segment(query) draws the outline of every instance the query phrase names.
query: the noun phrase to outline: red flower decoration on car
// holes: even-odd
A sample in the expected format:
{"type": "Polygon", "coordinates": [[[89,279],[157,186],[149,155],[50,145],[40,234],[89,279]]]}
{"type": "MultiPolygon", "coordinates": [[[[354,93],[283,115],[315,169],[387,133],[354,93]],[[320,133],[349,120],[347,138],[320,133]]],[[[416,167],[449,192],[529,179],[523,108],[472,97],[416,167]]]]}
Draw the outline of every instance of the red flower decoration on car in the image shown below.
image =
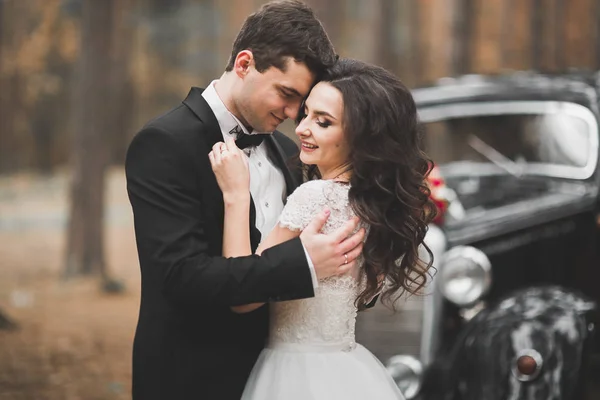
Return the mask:
{"type": "Polygon", "coordinates": [[[434,166],[428,176],[427,180],[431,193],[431,198],[438,210],[437,215],[433,221],[433,223],[438,224],[443,224],[444,216],[448,208],[449,204],[448,199],[444,196],[444,192],[446,188],[445,182],[439,171],[439,167],[434,166]]]}

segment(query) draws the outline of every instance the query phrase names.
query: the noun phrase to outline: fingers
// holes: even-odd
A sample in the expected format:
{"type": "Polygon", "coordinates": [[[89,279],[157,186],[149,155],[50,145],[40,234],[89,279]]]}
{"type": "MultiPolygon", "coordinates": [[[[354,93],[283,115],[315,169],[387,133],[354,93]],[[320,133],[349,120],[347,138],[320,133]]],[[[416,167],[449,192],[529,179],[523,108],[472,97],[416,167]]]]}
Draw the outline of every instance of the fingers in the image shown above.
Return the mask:
{"type": "MultiPolygon", "coordinates": [[[[339,251],[343,254],[353,254],[353,251],[358,247],[362,248],[363,240],[365,236],[365,229],[361,228],[360,230],[340,243],[339,251]]],[[[351,259],[355,259],[358,255],[358,254],[354,257],[351,259]]]]}
{"type": "Polygon", "coordinates": [[[351,219],[351,220],[347,222],[341,227],[336,230],[332,233],[332,238],[337,242],[341,242],[347,238],[353,232],[354,232],[359,222],[359,218],[356,216],[351,219]]]}
{"type": "Polygon", "coordinates": [[[243,163],[247,168],[248,163],[248,159],[242,149],[239,148],[235,142],[236,141],[232,138],[227,138],[225,143],[228,153],[235,158],[239,157],[240,161],[241,159],[243,163]]]}
{"type": "Polygon", "coordinates": [[[222,142],[218,142],[213,145],[211,153],[212,153],[212,160],[209,152],[209,159],[211,159],[211,163],[213,166],[213,168],[221,163],[222,159],[222,152],[221,150],[224,145],[224,143],[222,142]]]}
{"type": "Polygon", "coordinates": [[[363,244],[362,242],[357,246],[356,246],[351,250],[346,253],[343,253],[347,255],[348,262],[354,261],[359,257],[362,252],[363,248],[363,244]]]}
{"type": "Polygon", "coordinates": [[[338,267],[336,271],[336,275],[342,275],[347,273],[351,270],[355,268],[356,264],[356,261],[352,261],[345,264],[343,264],[338,267]]]}
{"type": "Polygon", "coordinates": [[[324,210],[311,220],[311,221],[304,230],[305,232],[307,231],[311,233],[319,233],[325,224],[330,214],[330,210],[328,209],[324,209],[324,210]]]}
{"type": "Polygon", "coordinates": [[[222,146],[224,146],[224,143],[222,142],[218,142],[213,145],[212,150],[215,154],[218,153],[222,152],[221,151],[222,146]]]}
{"type": "Polygon", "coordinates": [[[240,150],[235,143],[235,141],[233,138],[229,137],[225,140],[225,143],[227,150],[233,153],[238,153],[240,150]]]}
{"type": "Polygon", "coordinates": [[[362,252],[363,248],[363,244],[362,242],[358,245],[348,252],[342,255],[342,263],[338,267],[335,274],[344,274],[353,269],[357,264],[357,260],[362,252]]]}
{"type": "Polygon", "coordinates": [[[209,159],[213,168],[213,169],[221,165],[223,161],[232,157],[235,158],[241,151],[237,146],[232,138],[227,138],[225,143],[223,142],[218,142],[213,145],[212,150],[209,154],[209,159]]]}

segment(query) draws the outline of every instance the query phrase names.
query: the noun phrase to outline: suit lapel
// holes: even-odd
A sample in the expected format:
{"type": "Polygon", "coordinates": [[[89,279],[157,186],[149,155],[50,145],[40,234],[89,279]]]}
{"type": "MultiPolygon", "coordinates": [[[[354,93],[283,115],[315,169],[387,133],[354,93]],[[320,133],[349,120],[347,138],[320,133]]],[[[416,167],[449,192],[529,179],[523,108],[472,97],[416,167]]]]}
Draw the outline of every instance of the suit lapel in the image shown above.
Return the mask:
{"type": "Polygon", "coordinates": [[[210,107],[202,95],[204,90],[196,87],[192,87],[187,97],[183,102],[205,125],[202,134],[207,145],[208,154],[212,150],[212,146],[216,143],[223,140],[223,136],[220,127],[216,118],[210,107]]]}
{"type": "MultiPolygon", "coordinates": [[[[222,247],[224,212],[223,196],[211,168],[208,154],[216,143],[224,140],[222,132],[217,120],[210,107],[202,95],[203,89],[193,87],[190,91],[187,97],[183,102],[204,124],[204,128],[201,132],[206,146],[206,157],[200,160],[203,170],[210,172],[203,176],[202,187],[203,185],[203,198],[207,209],[205,214],[211,226],[216,227],[215,236],[212,240],[220,254],[222,247]]],[[[261,238],[260,231],[255,227],[256,211],[254,202],[251,196],[250,213],[249,217],[251,246],[253,251],[257,248],[261,238]]]]}
{"type": "Polygon", "coordinates": [[[282,171],[285,180],[286,186],[286,195],[288,196],[297,188],[299,184],[298,180],[291,172],[287,163],[287,157],[283,149],[274,136],[275,135],[271,135],[267,137],[266,136],[265,140],[267,147],[267,153],[272,162],[282,171]]]}

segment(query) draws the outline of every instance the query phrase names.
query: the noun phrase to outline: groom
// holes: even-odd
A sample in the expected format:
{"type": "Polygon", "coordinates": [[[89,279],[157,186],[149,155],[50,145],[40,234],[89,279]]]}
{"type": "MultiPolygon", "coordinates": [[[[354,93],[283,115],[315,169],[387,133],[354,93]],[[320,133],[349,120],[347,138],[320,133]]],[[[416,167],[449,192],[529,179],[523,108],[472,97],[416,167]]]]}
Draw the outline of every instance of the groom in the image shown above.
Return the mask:
{"type": "Polygon", "coordinates": [[[229,137],[237,139],[238,146],[246,148],[251,176],[251,238],[254,249],[276,223],[285,199],[299,183],[298,175],[287,168],[286,161],[299,151],[294,143],[274,129],[287,118],[296,118],[301,102],[319,77],[337,59],[332,44],[310,8],[296,0],[270,3],[247,18],[233,45],[232,54],[224,74],[205,89],[192,88],[182,104],[148,123],[134,138],[128,150],[126,162],[127,187],[134,214],[136,239],[142,278],[141,303],[133,350],[133,400],[239,399],[251,369],[265,343],[268,327],[268,307],[246,314],[234,314],[230,306],[258,302],[281,301],[312,297],[319,279],[347,271],[361,251],[362,231],[349,237],[357,224],[352,220],[334,235],[319,234],[328,214],[322,213],[298,238],[264,251],[261,255],[227,259],[222,258],[223,200],[207,156],[215,143],[229,137]]]}

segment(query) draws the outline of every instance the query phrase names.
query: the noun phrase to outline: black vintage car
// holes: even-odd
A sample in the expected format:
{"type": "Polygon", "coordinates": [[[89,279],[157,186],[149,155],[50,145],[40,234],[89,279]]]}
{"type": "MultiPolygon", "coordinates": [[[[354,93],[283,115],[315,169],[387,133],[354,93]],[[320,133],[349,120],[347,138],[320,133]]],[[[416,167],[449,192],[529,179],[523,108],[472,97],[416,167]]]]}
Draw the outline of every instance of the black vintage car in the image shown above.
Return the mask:
{"type": "Polygon", "coordinates": [[[369,329],[368,312],[359,319],[358,336],[382,358],[407,398],[492,400],[517,399],[600,399],[600,392],[594,386],[600,379],[600,335],[596,335],[597,306],[600,302],[600,202],[598,86],[594,76],[546,76],[525,73],[499,77],[468,76],[445,80],[438,85],[413,91],[424,127],[424,143],[427,153],[437,164],[431,192],[443,213],[429,231],[426,240],[434,253],[436,270],[425,296],[409,298],[398,317],[412,319],[412,324],[398,323],[388,330],[387,345],[395,349],[393,354],[378,351],[369,329]],[[395,344],[392,335],[402,339],[395,344]]]}

